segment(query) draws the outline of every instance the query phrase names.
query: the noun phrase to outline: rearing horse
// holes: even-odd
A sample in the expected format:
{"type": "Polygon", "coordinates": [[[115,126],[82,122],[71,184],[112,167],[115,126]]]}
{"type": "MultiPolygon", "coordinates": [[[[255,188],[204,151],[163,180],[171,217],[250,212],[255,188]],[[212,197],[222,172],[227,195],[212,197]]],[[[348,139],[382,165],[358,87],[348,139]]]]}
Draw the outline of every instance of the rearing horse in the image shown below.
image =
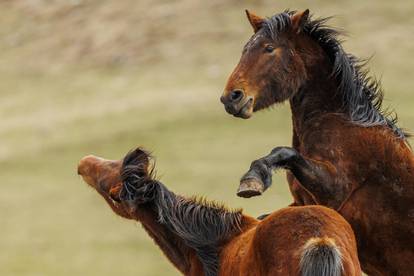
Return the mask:
{"type": "Polygon", "coordinates": [[[396,120],[381,109],[382,93],[379,84],[369,76],[360,61],[344,51],[338,38],[338,32],[325,25],[327,19],[312,20],[307,9],[303,12],[284,12],[268,18],[263,18],[247,11],[247,17],[254,30],[254,34],[244,47],[240,61],[230,77],[221,100],[227,112],[237,117],[250,118],[254,112],[284,101],[289,101],[292,113],[293,131],[293,147],[277,147],[268,155],[252,162],[250,169],[241,179],[238,195],[245,197],[259,195],[271,185],[272,169],[281,168],[287,169],[288,182],[294,199],[293,205],[306,205],[321,204],[337,210],[351,223],[357,238],[360,259],[364,271],[372,275],[412,275],[414,268],[414,158],[406,139],[407,135],[396,125],[396,120]]]}

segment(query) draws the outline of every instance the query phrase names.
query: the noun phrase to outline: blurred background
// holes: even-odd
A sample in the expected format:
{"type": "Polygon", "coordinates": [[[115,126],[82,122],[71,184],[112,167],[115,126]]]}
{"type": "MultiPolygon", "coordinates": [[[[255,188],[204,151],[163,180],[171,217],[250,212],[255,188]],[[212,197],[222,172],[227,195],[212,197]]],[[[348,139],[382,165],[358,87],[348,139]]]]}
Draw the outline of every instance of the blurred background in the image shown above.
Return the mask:
{"type": "Polygon", "coordinates": [[[252,160],[267,153],[275,146],[290,145],[291,131],[290,113],[287,105],[280,105],[272,110],[259,113],[249,120],[236,119],[226,114],[219,100],[227,77],[238,61],[242,47],[253,33],[243,13],[246,8],[268,17],[287,8],[302,10],[308,8],[317,16],[336,16],[330,23],[347,31],[348,37],[344,48],[360,57],[374,56],[370,64],[373,73],[381,77],[386,94],[386,104],[397,110],[402,128],[414,129],[414,101],[413,80],[414,56],[414,2],[402,0],[388,1],[288,1],[156,0],[126,0],[120,1],[98,0],[0,0],[0,7],[0,244],[0,275],[179,275],[138,224],[117,217],[95,191],[87,187],[76,173],[77,161],[86,154],[94,154],[113,159],[121,158],[129,150],[142,144],[157,157],[158,173],[165,184],[178,194],[199,195],[224,202],[231,207],[243,207],[246,213],[256,216],[289,205],[291,199],[283,172],[275,173],[273,187],[262,197],[248,200],[237,198],[235,194],[239,178],[246,170],[252,160]]]}

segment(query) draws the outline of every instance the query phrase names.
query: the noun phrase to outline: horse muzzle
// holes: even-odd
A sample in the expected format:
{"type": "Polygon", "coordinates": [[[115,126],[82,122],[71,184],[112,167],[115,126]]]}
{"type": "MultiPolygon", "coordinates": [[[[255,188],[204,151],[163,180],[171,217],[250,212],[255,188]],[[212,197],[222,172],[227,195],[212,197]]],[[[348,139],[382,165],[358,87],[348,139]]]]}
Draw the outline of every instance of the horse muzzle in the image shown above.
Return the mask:
{"type": "Polygon", "coordinates": [[[251,117],[253,110],[253,97],[248,96],[244,96],[244,93],[241,92],[241,90],[236,90],[229,93],[229,96],[222,96],[220,99],[223,104],[225,108],[226,112],[236,117],[247,119],[251,117]]]}

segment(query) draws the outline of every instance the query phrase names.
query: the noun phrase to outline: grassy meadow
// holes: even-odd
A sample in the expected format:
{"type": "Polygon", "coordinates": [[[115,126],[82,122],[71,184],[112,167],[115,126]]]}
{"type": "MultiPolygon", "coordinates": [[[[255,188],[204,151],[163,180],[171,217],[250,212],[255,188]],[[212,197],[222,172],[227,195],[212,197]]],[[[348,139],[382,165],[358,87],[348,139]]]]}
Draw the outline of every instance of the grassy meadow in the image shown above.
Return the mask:
{"type": "Polygon", "coordinates": [[[0,1],[0,275],[60,275],[109,275],[178,275],[139,224],[117,217],[95,191],[87,187],[76,173],[77,162],[85,155],[92,154],[114,159],[121,158],[129,150],[141,144],[157,157],[158,174],[163,182],[175,192],[185,195],[198,195],[224,202],[230,207],[243,207],[246,212],[255,216],[288,205],[291,199],[284,175],[281,171],[274,175],[274,185],[263,197],[246,200],[235,196],[239,178],[253,160],[279,145],[290,145],[291,128],[289,107],[285,104],[257,114],[248,120],[236,119],[226,114],[219,100],[227,77],[238,61],[242,47],[252,33],[244,14],[245,7],[267,16],[285,9],[309,9],[317,16],[337,15],[330,24],[343,28],[348,34],[344,48],[360,57],[374,56],[369,64],[374,75],[381,77],[386,97],[385,104],[397,110],[401,126],[414,130],[414,92],[413,88],[414,48],[414,1],[322,1],[287,0],[223,1],[218,0],[202,1],[129,0],[121,1],[97,0],[50,1],[42,0],[0,1]]]}

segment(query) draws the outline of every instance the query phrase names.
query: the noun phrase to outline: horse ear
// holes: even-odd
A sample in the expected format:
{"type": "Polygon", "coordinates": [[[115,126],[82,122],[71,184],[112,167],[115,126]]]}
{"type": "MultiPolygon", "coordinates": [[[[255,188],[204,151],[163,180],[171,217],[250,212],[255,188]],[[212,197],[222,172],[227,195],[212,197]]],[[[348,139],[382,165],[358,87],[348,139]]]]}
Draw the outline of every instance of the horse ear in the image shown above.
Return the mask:
{"type": "Polygon", "coordinates": [[[304,10],[306,11],[301,12],[297,12],[293,15],[291,16],[292,28],[294,32],[299,33],[303,30],[304,25],[308,19],[309,17],[309,9],[304,10]]]}
{"type": "Polygon", "coordinates": [[[250,23],[253,28],[255,33],[261,28],[264,22],[264,18],[260,17],[253,13],[248,11],[249,10],[245,10],[247,17],[250,23]]]}
{"type": "Polygon", "coordinates": [[[132,167],[139,170],[141,173],[146,174],[146,175],[150,173],[150,169],[149,169],[152,158],[150,154],[145,150],[139,147],[132,151],[131,151],[124,157],[123,162],[123,168],[128,167],[132,167]]]}

